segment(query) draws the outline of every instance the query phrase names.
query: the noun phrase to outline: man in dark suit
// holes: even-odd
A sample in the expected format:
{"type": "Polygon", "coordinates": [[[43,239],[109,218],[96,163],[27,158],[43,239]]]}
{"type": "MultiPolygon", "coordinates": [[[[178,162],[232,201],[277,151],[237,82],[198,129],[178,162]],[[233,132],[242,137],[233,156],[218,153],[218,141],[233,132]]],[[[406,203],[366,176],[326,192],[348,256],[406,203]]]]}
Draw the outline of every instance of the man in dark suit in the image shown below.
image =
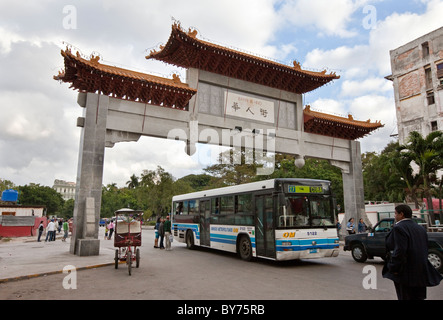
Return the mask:
{"type": "Polygon", "coordinates": [[[386,238],[386,246],[388,254],[385,265],[382,272],[383,277],[392,280],[394,283],[398,299],[401,300],[422,300],[426,299],[427,287],[437,286],[443,278],[437,270],[432,266],[428,260],[428,238],[426,230],[412,220],[412,211],[410,207],[406,205],[400,205],[395,208],[395,223],[392,229],[386,238]]]}

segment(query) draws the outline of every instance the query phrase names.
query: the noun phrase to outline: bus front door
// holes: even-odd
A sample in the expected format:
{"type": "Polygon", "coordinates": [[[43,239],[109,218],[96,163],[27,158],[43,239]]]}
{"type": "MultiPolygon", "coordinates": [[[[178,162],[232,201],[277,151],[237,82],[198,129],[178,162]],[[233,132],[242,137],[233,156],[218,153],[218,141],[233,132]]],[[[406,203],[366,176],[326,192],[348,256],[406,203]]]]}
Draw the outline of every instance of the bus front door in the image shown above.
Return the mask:
{"type": "Polygon", "coordinates": [[[204,201],[200,201],[199,205],[200,211],[200,245],[205,246],[210,246],[210,231],[209,229],[210,225],[209,221],[210,217],[210,201],[206,200],[204,201]]]}
{"type": "Polygon", "coordinates": [[[275,250],[275,235],[274,231],[273,210],[273,199],[271,195],[255,196],[256,224],[255,222],[256,228],[255,234],[256,238],[256,248],[257,256],[262,256],[266,257],[275,258],[276,257],[275,250]]]}

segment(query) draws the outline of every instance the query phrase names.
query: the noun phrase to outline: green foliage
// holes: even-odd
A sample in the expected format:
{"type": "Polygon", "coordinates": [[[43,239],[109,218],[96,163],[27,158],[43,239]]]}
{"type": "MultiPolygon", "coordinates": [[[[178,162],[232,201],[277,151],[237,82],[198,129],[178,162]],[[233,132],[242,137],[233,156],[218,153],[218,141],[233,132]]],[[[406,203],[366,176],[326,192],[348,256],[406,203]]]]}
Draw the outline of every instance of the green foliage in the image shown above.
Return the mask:
{"type": "Polygon", "coordinates": [[[23,205],[39,205],[46,206],[48,216],[53,215],[60,215],[63,209],[64,201],[61,195],[52,188],[45,186],[41,186],[38,184],[32,184],[28,185],[18,187],[19,195],[19,203],[23,205]]]}

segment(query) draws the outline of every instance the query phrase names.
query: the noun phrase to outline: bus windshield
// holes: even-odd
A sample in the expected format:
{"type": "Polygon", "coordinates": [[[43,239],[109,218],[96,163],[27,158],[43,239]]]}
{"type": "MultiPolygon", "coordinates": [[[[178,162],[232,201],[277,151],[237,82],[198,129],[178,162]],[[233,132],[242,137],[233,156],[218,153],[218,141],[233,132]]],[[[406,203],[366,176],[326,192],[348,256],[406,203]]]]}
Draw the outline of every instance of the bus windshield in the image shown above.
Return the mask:
{"type": "Polygon", "coordinates": [[[305,227],[334,227],[335,225],[334,213],[331,196],[326,195],[304,196],[291,196],[285,196],[285,201],[286,205],[282,206],[279,211],[278,226],[282,228],[305,227]]]}

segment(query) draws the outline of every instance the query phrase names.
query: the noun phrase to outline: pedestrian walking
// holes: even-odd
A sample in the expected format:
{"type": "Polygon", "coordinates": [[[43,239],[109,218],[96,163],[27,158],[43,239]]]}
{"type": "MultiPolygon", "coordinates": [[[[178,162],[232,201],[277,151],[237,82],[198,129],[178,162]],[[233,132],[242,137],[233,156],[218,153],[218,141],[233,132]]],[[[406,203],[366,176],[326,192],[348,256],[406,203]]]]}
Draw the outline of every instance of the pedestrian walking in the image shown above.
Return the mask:
{"type": "Polygon", "coordinates": [[[55,231],[55,225],[52,219],[48,224],[46,228],[46,235],[45,242],[49,241],[53,241],[53,234],[55,231]]]}
{"type": "Polygon", "coordinates": [[[105,231],[104,240],[107,240],[108,238],[108,234],[109,228],[108,230],[108,225],[109,224],[105,223],[105,231]]]}
{"type": "Polygon", "coordinates": [[[109,241],[112,237],[114,230],[114,220],[112,219],[108,226],[109,232],[109,239],[108,237],[109,241]]]}
{"type": "Polygon", "coordinates": [[[58,224],[58,232],[59,234],[63,226],[63,219],[61,219],[63,218],[59,219],[58,224]]]}
{"type": "Polygon", "coordinates": [[[388,255],[384,266],[382,272],[383,277],[393,281],[396,291],[397,296],[399,300],[424,300],[427,296],[427,287],[437,286],[441,281],[443,277],[431,264],[428,260],[428,236],[425,229],[412,220],[412,211],[410,207],[406,205],[400,205],[395,208],[395,224],[389,233],[386,237],[386,247],[388,255]]]}
{"type": "Polygon", "coordinates": [[[44,230],[44,226],[43,221],[40,221],[40,223],[38,229],[38,237],[37,241],[40,242],[41,242],[40,237],[41,239],[41,235],[42,235],[44,230]]]}
{"type": "Polygon", "coordinates": [[[63,228],[64,233],[63,238],[62,242],[63,241],[66,241],[67,237],[68,237],[69,225],[67,221],[64,221],[62,226],[63,228]]]}
{"type": "Polygon", "coordinates": [[[355,231],[354,218],[350,218],[348,221],[346,228],[346,229],[348,232],[348,234],[355,234],[355,231]]]}
{"type": "Polygon", "coordinates": [[[161,221],[160,217],[158,217],[155,225],[155,239],[154,248],[159,248],[158,244],[159,236],[159,229],[160,221],[161,221]]]}
{"type": "Polygon", "coordinates": [[[171,229],[171,223],[169,215],[166,217],[166,221],[164,223],[164,231],[166,246],[166,251],[170,251],[171,249],[171,241],[170,236],[172,236],[171,229]]]}

